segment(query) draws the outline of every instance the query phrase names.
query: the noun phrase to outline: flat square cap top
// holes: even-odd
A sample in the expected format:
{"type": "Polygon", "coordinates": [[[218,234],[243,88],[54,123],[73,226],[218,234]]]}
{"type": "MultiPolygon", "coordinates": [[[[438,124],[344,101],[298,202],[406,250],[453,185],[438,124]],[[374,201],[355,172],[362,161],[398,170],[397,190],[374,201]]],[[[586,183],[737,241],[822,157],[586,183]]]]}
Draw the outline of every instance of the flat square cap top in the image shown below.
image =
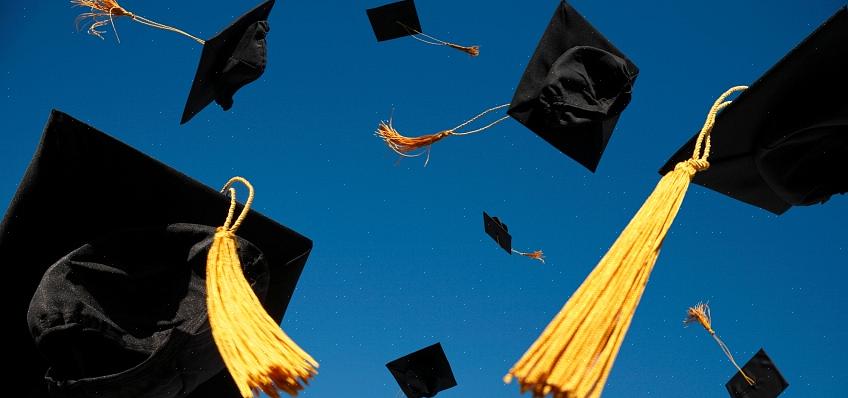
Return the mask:
{"type": "MultiPolygon", "coordinates": [[[[48,364],[38,351],[24,320],[34,293],[47,269],[72,252],[90,243],[132,230],[150,229],[164,231],[171,225],[183,223],[214,227],[221,226],[229,208],[229,199],[220,193],[66,114],[55,110],[51,114],[38,147],[0,226],[0,263],[14,280],[11,310],[18,322],[9,341],[18,348],[12,356],[16,365],[6,374],[30,390],[26,397],[46,397],[44,378],[48,364]]],[[[253,244],[262,254],[270,272],[265,303],[266,311],[279,322],[282,318],[312,246],[309,239],[251,210],[236,235],[253,244]]],[[[235,398],[240,396],[226,371],[222,371],[198,387],[189,397],[235,398]]]]}
{"type": "Polygon", "coordinates": [[[421,24],[418,17],[416,8],[413,0],[404,0],[369,9],[366,12],[377,40],[378,41],[384,41],[407,36],[414,34],[414,30],[422,32],[421,24]]]}
{"type": "Polygon", "coordinates": [[[572,7],[566,1],[561,1],[525,70],[509,107],[508,114],[562,152],[580,163],[591,171],[595,171],[620,115],[630,101],[632,87],[639,72],[638,68],[572,7]]]}
{"type": "Polygon", "coordinates": [[[437,343],[387,363],[386,366],[395,378],[405,395],[409,398],[418,398],[433,397],[439,392],[453,387],[457,384],[447,358],[440,343],[437,343]]]}
{"type": "Polygon", "coordinates": [[[776,398],[788,387],[788,383],[762,348],[741,368],[747,375],[756,381],[753,385],[749,385],[745,380],[741,374],[737,372],[726,385],[731,398],[776,398]]]}
{"type": "MultiPolygon", "coordinates": [[[[844,6],[765,73],[717,116],[711,135],[710,168],[696,174],[693,182],[776,214],[782,214],[792,206],[822,203],[835,194],[848,191],[848,102],[844,99],[848,85],[848,8],[844,6]]],[[[679,162],[691,157],[697,135],[677,151],[661,169],[660,173],[665,174],[679,162]]]]}
{"type": "Polygon", "coordinates": [[[496,243],[508,253],[512,255],[511,236],[509,233],[507,225],[503,223],[496,217],[490,217],[484,210],[483,215],[484,230],[496,243]]]}

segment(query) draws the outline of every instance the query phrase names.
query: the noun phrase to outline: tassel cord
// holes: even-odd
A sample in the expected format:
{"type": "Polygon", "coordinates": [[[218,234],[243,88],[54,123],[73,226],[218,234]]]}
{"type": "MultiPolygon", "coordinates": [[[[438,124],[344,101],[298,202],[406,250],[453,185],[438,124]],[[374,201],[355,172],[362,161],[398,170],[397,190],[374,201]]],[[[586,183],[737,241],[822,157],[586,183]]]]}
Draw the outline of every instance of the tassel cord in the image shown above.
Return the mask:
{"type": "Polygon", "coordinates": [[[476,56],[479,55],[479,46],[464,46],[442,40],[419,31],[408,26],[400,21],[395,22],[400,25],[415,39],[426,44],[440,46],[447,46],[467,53],[472,56],[476,56]],[[418,36],[422,36],[431,40],[426,40],[418,36]]]}

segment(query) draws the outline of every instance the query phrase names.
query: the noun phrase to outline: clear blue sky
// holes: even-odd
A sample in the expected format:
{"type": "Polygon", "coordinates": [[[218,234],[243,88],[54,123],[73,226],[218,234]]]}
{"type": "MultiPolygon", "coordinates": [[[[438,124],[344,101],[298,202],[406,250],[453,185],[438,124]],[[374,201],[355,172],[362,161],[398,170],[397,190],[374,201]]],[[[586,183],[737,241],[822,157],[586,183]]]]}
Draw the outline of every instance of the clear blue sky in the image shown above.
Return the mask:
{"type": "MultiPolygon", "coordinates": [[[[122,42],[117,44],[110,30],[104,41],[74,30],[76,13],[65,0],[0,2],[0,75],[0,114],[5,123],[0,141],[0,203],[8,204],[29,161],[51,107],[63,110],[215,188],[234,175],[244,175],[257,187],[256,209],[313,239],[316,244],[282,326],[321,363],[320,373],[303,397],[394,397],[398,388],[383,364],[394,358],[440,340],[460,385],[439,397],[518,397],[518,387],[500,380],[599,260],[658,180],[657,168],[698,129],[712,100],[729,86],[751,83],[844,3],[839,0],[572,2],[574,6],[642,69],[632,98],[594,175],[512,120],[477,136],[449,138],[434,147],[428,168],[418,159],[400,161],[371,133],[394,107],[394,125],[405,135],[423,135],[453,126],[481,110],[508,101],[556,5],[556,1],[496,1],[418,0],[424,30],[455,42],[481,45],[479,58],[405,39],[376,44],[364,11],[385,1],[278,1],[271,16],[269,67],[260,81],[240,90],[230,113],[212,105],[182,128],[178,123],[201,49],[194,41],[124,20],[116,20],[122,42]],[[482,232],[483,209],[508,223],[517,249],[545,249],[548,264],[505,254],[482,232]]],[[[703,329],[681,326],[687,307],[705,299],[713,306],[714,327],[742,363],[764,346],[790,382],[785,398],[844,397],[848,386],[848,318],[844,313],[848,255],[848,196],[835,197],[826,205],[794,208],[780,217],[693,185],[669,235],[605,391],[605,397],[721,397],[734,369],[703,329]]],[[[141,15],[208,38],[259,1],[179,1],[122,0],[123,6],[141,15]]]]}

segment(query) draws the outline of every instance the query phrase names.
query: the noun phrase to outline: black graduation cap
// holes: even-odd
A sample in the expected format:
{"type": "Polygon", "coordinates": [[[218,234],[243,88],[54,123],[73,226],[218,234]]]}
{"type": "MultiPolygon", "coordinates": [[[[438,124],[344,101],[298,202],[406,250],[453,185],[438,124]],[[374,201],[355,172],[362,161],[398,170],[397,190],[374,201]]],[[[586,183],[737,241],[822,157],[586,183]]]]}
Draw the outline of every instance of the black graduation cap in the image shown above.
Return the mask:
{"type": "Polygon", "coordinates": [[[407,398],[417,398],[434,397],[439,392],[453,387],[457,385],[449,363],[440,343],[437,343],[387,363],[386,366],[394,377],[407,398]]]}
{"type": "Polygon", "coordinates": [[[552,145],[590,170],[595,171],[621,113],[630,102],[632,86],[639,72],[635,64],[609,42],[585,19],[565,1],[561,1],[538,45],[520,81],[507,113],[552,145]]]}
{"type": "Polygon", "coordinates": [[[267,0],[242,16],[218,34],[205,42],[195,77],[182,116],[181,124],[187,122],[214,100],[225,110],[229,110],[233,103],[233,95],[242,87],[258,79],[265,71],[267,50],[265,38],[270,29],[267,19],[276,0],[267,0]]]}
{"type": "MultiPolygon", "coordinates": [[[[57,394],[68,397],[190,397],[235,398],[241,396],[224,366],[208,333],[208,322],[197,317],[205,312],[202,279],[205,254],[215,226],[220,226],[231,201],[224,195],[61,112],[53,111],[30,165],[0,225],[0,263],[7,268],[12,312],[18,320],[8,341],[16,346],[10,357],[15,364],[6,376],[29,389],[24,397],[41,398],[57,394]],[[151,285],[162,295],[152,308],[141,308],[144,301],[151,297],[151,285]],[[73,295],[56,293],[56,287],[87,286],[73,295]],[[135,312],[147,314],[146,320],[161,317],[156,325],[144,324],[135,312]],[[69,333],[48,333],[64,322],[69,333]],[[142,301],[134,301],[128,294],[142,294],[142,301]],[[30,328],[22,321],[29,310],[30,328]],[[57,308],[69,309],[57,319],[57,308]]],[[[238,232],[241,262],[269,314],[279,323],[283,316],[313,243],[307,238],[251,210],[238,232]]]]}
{"type": "MultiPolygon", "coordinates": [[[[848,192],[848,167],[844,164],[848,156],[848,101],[842,99],[848,87],[848,8],[844,6],[762,76],[719,114],[712,130],[712,144],[709,169],[696,173],[693,182],[780,215],[794,205],[810,205],[826,201],[832,194],[848,192]]],[[[678,150],[660,171],[663,175],[678,162],[692,156],[696,136],[678,150]]]]}
{"type": "Polygon", "coordinates": [[[754,385],[748,384],[741,373],[737,372],[726,385],[727,390],[732,398],[777,398],[788,386],[787,382],[776,367],[773,362],[763,349],[760,349],[742,368],[746,375],[754,379],[754,385]]]}
{"type": "Polygon", "coordinates": [[[422,30],[415,5],[414,0],[404,0],[365,10],[374,31],[377,41],[384,41],[412,35],[416,33],[413,30],[421,32],[422,30]]]}
{"type": "Polygon", "coordinates": [[[493,239],[497,242],[500,247],[504,249],[507,253],[512,254],[512,248],[511,243],[512,239],[510,234],[509,234],[507,225],[503,223],[496,217],[490,217],[484,210],[483,215],[483,220],[485,232],[493,239]]]}

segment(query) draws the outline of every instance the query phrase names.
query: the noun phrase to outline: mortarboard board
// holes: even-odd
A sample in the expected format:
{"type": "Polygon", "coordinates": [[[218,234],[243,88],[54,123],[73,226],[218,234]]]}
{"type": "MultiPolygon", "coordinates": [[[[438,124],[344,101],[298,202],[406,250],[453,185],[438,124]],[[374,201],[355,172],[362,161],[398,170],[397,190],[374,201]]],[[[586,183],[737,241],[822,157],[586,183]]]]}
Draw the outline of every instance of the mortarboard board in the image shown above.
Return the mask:
{"type": "Polygon", "coordinates": [[[395,378],[403,392],[409,398],[416,398],[433,397],[439,392],[453,387],[457,385],[449,363],[440,343],[437,343],[387,363],[386,366],[395,378]]]}
{"type": "Polygon", "coordinates": [[[377,41],[380,42],[410,36],[424,43],[439,46],[445,46],[459,50],[476,57],[479,53],[479,46],[464,46],[442,40],[423,33],[414,0],[403,0],[365,10],[370,22],[377,41]]]}
{"type": "MultiPolygon", "coordinates": [[[[12,309],[22,318],[47,270],[52,264],[79,265],[93,247],[108,248],[115,239],[146,231],[146,239],[173,242],[192,241],[191,237],[205,236],[209,239],[207,226],[219,225],[229,206],[229,199],[212,189],[61,112],[53,110],[40,143],[0,226],[0,264],[6,265],[15,280],[12,309]]],[[[264,309],[279,323],[283,316],[312,246],[309,239],[251,210],[238,234],[242,250],[240,256],[257,291],[265,291],[264,309]],[[257,272],[249,271],[260,252],[271,274],[262,277],[261,264],[257,263],[257,272]]],[[[183,353],[202,360],[169,366],[145,362],[139,367],[147,371],[138,373],[138,369],[116,378],[132,397],[146,396],[131,390],[131,386],[153,379],[156,385],[166,385],[176,380],[199,382],[194,392],[169,390],[155,396],[234,398],[240,395],[231,377],[220,364],[207,355],[204,344],[182,347],[183,353]],[[210,373],[206,367],[218,367],[219,371],[210,373]]],[[[49,397],[44,379],[49,365],[41,355],[28,330],[21,322],[11,340],[19,345],[11,377],[31,389],[25,396],[29,398],[49,397]]],[[[103,354],[114,348],[103,344],[102,351],[88,350],[87,355],[103,354]]],[[[167,343],[161,339],[146,339],[154,345],[167,343]]],[[[102,250],[94,257],[102,258],[111,252],[102,250]]],[[[186,264],[190,264],[189,251],[185,251],[186,264]]],[[[70,388],[74,385],[66,380],[63,385],[70,388]]],[[[151,258],[169,253],[149,254],[151,258]]],[[[175,300],[172,309],[181,308],[175,300]]],[[[153,267],[151,273],[162,271],[153,267]]]]}
{"type": "Polygon", "coordinates": [[[755,381],[753,385],[748,384],[740,372],[737,372],[726,385],[731,398],[777,398],[788,386],[787,382],[776,367],[770,357],[766,354],[764,350],[760,349],[741,369],[755,381]]]}
{"type": "Polygon", "coordinates": [[[507,225],[503,223],[496,217],[490,217],[484,210],[483,215],[483,219],[485,232],[497,242],[500,247],[504,249],[507,253],[512,254],[511,237],[508,231],[507,225]]]}
{"type": "Polygon", "coordinates": [[[630,101],[632,86],[639,72],[635,64],[609,42],[585,19],[565,1],[561,1],[539,43],[520,81],[507,113],[552,145],[590,170],[595,171],[621,113],[630,101]]]}
{"type": "Polygon", "coordinates": [[[233,102],[232,96],[242,87],[258,79],[265,71],[267,49],[265,38],[270,29],[267,20],[275,0],[267,0],[242,16],[218,34],[205,42],[195,77],[184,110],[181,123],[187,122],[214,100],[225,110],[229,110],[233,102]]]}
{"type": "Polygon", "coordinates": [[[421,32],[422,30],[415,5],[414,0],[404,0],[365,10],[374,31],[377,41],[384,41],[412,35],[415,34],[411,29],[421,32]]]}
{"type": "MultiPolygon", "coordinates": [[[[848,88],[848,45],[848,7],[843,6],[837,12],[762,76],[718,116],[711,134],[712,144],[709,169],[696,175],[692,182],[780,215],[794,205],[810,205],[826,201],[832,194],[848,192],[848,170],[844,163],[848,155],[848,101],[837,100],[848,88]]],[[[659,172],[665,175],[676,163],[692,155],[696,137],[678,150],[659,172]]]]}

